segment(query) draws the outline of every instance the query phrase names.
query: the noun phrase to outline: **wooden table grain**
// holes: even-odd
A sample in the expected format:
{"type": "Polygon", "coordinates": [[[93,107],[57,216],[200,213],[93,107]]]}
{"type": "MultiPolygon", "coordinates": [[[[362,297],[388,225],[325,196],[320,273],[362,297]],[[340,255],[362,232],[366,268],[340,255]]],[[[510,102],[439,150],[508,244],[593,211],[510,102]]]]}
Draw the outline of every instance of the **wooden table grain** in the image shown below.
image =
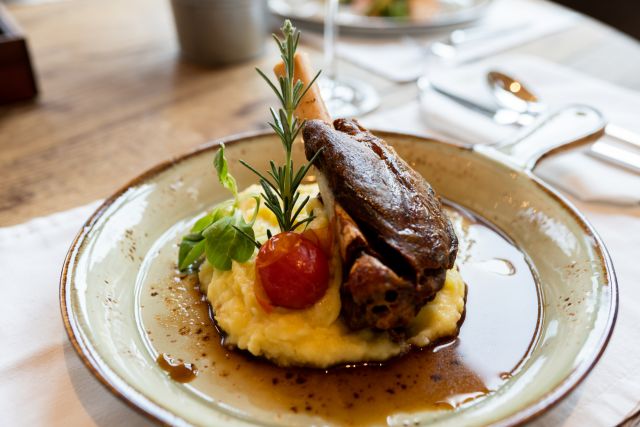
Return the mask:
{"type": "MultiPolygon", "coordinates": [[[[42,95],[36,101],[0,108],[0,226],[21,223],[31,218],[74,207],[108,195],[138,174],[160,161],[192,149],[207,141],[235,133],[264,127],[267,119],[267,106],[275,102],[268,88],[255,75],[254,66],[269,68],[278,55],[271,43],[261,58],[237,65],[218,68],[202,68],[180,60],[168,2],[152,0],[67,0],[55,2],[10,3],[8,8],[27,33],[42,95]]],[[[640,90],[640,48],[637,42],[594,21],[586,20],[570,30],[519,47],[514,51],[534,54],[635,90],[640,90]]],[[[344,72],[371,82],[382,95],[383,108],[391,108],[416,97],[414,84],[394,84],[347,63],[340,63],[344,72]]],[[[310,48],[314,62],[321,63],[321,53],[310,48]]]]}

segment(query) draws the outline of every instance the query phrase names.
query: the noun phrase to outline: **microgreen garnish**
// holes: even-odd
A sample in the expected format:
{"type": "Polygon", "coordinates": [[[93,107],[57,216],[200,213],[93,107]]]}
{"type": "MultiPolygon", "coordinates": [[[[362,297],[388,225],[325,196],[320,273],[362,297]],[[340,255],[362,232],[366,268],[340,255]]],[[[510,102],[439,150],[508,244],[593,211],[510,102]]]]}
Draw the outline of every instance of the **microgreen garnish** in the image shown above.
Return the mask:
{"type": "Polygon", "coordinates": [[[214,160],[214,165],[216,169],[219,181],[227,190],[231,191],[234,196],[235,203],[236,207],[238,203],[238,194],[236,181],[232,175],[228,171],[228,164],[225,157],[224,152],[225,148],[224,144],[220,144],[220,147],[216,153],[214,160]]]}
{"type": "Polygon", "coordinates": [[[253,254],[255,248],[252,242],[254,234],[252,225],[245,222],[240,211],[236,210],[233,215],[225,217],[214,223],[203,232],[205,253],[207,259],[212,266],[220,270],[230,270],[232,266],[232,260],[242,263],[248,261],[253,254]],[[252,239],[245,238],[245,235],[249,236],[252,239]]]}
{"type": "Polygon", "coordinates": [[[285,164],[277,167],[274,162],[270,161],[270,168],[266,175],[260,172],[245,162],[240,162],[258,176],[263,190],[262,196],[266,205],[274,214],[282,232],[291,231],[312,221],[315,217],[311,215],[301,220],[297,220],[299,215],[309,199],[309,195],[301,202],[298,188],[314,160],[315,156],[307,164],[295,169],[292,159],[292,145],[302,129],[305,121],[300,121],[294,116],[294,112],[307,92],[319,76],[319,71],[306,87],[299,79],[294,81],[295,65],[295,54],[299,41],[300,33],[292,24],[287,19],[281,29],[283,40],[274,34],[273,37],[277,44],[285,67],[285,74],[278,77],[277,86],[260,69],[256,69],[259,74],[269,85],[275,93],[282,106],[276,112],[272,107],[270,110],[273,121],[268,124],[280,138],[285,152],[285,164]]]}
{"type": "Polygon", "coordinates": [[[191,229],[189,234],[185,235],[180,244],[178,266],[181,271],[197,268],[202,261],[204,255],[211,265],[220,270],[231,270],[232,261],[245,262],[249,260],[254,253],[255,237],[253,227],[260,205],[260,198],[256,197],[256,206],[253,218],[249,223],[245,221],[238,207],[239,203],[236,181],[228,171],[228,164],[224,154],[224,145],[221,145],[214,158],[214,164],[220,183],[234,195],[234,199],[220,204],[209,213],[198,219],[191,229]]]}

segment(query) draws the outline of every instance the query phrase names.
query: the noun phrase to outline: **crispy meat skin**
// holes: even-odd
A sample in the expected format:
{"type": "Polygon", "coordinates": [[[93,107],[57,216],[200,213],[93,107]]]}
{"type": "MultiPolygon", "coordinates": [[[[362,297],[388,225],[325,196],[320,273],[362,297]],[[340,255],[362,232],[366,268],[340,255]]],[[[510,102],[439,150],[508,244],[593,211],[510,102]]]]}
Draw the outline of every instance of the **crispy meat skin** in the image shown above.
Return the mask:
{"type": "Polygon", "coordinates": [[[452,227],[430,185],[396,154],[394,149],[359,125],[355,120],[338,119],[334,123],[335,129],[323,121],[315,120],[307,122],[303,134],[306,155],[309,160],[318,150],[324,147],[314,164],[324,176],[335,200],[335,215],[338,232],[338,242],[345,265],[345,281],[342,286],[343,314],[349,326],[355,329],[366,327],[397,330],[406,326],[443,285],[446,270],[453,267],[457,250],[457,239],[452,227]]]}
{"type": "Polygon", "coordinates": [[[364,253],[355,260],[341,289],[341,298],[343,310],[350,326],[354,329],[369,327],[385,330],[393,329],[409,323],[416,315],[413,301],[415,290],[412,283],[400,277],[374,256],[364,253]]]}

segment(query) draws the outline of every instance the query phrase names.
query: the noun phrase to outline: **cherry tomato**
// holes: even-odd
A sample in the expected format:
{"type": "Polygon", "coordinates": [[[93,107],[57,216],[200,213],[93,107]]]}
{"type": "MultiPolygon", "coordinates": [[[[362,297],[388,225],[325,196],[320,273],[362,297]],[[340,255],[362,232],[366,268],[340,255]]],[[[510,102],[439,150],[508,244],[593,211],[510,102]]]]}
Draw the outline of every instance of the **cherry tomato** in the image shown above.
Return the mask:
{"type": "Polygon", "coordinates": [[[328,287],[329,275],[329,264],[326,256],[321,248],[300,234],[289,232],[284,232],[274,236],[261,246],[256,259],[256,275],[259,281],[257,285],[263,289],[255,289],[257,296],[263,290],[271,303],[276,306],[292,309],[301,309],[309,307],[321,299],[324,295],[328,287]]]}
{"type": "Polygon", "coordinates": [[[314,229],[306,229],[302,234],[306,238],[322,249],[327,257],[330,257],[332,245],[332,241],[331,228],[327,226],[322,228],[314,229]]]}

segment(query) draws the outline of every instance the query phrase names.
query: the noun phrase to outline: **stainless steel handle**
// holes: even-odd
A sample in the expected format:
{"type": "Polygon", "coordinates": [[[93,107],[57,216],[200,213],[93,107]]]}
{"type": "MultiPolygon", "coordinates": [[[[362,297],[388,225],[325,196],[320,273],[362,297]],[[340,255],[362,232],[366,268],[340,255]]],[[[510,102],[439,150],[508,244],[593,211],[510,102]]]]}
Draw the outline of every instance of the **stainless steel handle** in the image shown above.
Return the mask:
{"type": "Polygon", "coordinates": [[[532,171],[542,159],[563,151],[592,143],[603,135],[607,124],[605,117],[600,111],[588,105],[580,104],[569,104],[539,117],[533,125],[525,128],[514,137],[491,145],[492,148],[508,156],[526,170],[532,171]],[[526,144],[526,139],[542,130],[560,116],[566,114],[581,117],[589,117],[590,125],[568,139],[559,141],[539,149],[533,149],[517,154],[518,148],[526,144]]]}

